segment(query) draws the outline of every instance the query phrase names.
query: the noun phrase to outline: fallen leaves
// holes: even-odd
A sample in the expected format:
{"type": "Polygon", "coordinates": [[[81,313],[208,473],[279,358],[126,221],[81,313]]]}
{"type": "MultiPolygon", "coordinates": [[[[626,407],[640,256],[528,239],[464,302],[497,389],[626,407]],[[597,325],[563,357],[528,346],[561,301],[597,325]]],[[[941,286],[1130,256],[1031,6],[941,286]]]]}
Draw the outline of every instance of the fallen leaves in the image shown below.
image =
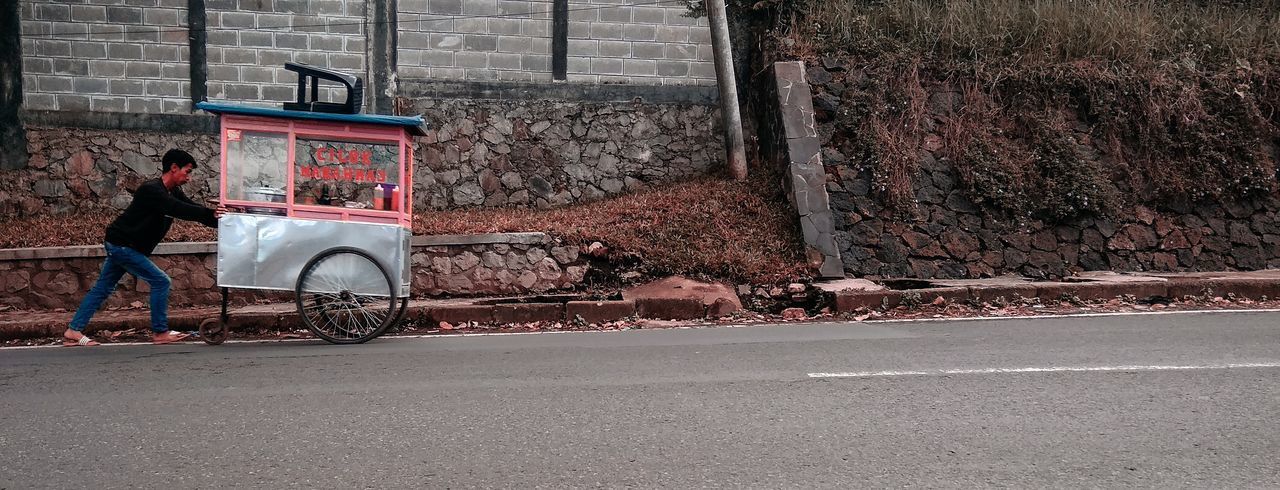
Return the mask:
{"type": "MultiPolygon", "coordinates": [[[[618,263],[638,262],[646,274],[686,274],[765,284],[812,276],[813,269],[805,262],[802,244],[794,223],[794,215],[780,191],[761,191],[778,187],[761,176],[752,181],[738,182],[716,177],[702,177],[599,201],[545,210],[494,208],[450,210],[416,213],[413,229],[415,235],[468,234],[507,232],[544,232],[571,244],[586,245],[592,253],[618,263]]],[[[97,213],[79,213],[71,220],[59,215],[0,221],[0,248],[100,245],[107,225],[119,214],[113,209],[97,213]]],[[[216,241],[216,230],[196,223],[177,220],[166,237],[165,242],[216,241]]]]}
{"type": "Polygon", "coordinates": [[[786,308],[781,313],[783,320],[798,320],[807,319],[808,315],[803,308],[786,308]]]}

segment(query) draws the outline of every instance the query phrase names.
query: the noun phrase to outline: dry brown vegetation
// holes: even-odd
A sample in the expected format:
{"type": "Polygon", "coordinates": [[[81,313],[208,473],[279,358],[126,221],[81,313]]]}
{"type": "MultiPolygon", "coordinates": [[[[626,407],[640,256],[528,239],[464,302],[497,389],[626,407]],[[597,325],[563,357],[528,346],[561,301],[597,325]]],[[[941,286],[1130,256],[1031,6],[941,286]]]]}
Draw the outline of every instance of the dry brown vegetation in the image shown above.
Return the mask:
{"type": "Polygon", "coordinates": [[[809,275],[810,269],[805,265],[793,214],[763,177],[744,182],[733,182],[711,176],[593,203],[548,210],[490,209],[423,213],[415,218],[415,234],[437,234],[542,231],[570,242],[583,244],[599,240],[610,248],[610,256],[615,262],[634,264],[649,275],[688,274],[716,278],[757,282],[776,282],[809,275]]]}
{"type": "MultiPolygon", "coordinates": [[[[809,276],[791,213],[774,188],[762,177],[746,182],[734,182],[715,177],[704,177],[603,201],[547,210],[507,209],[485,209],[442,211],[418,211],[413,228],[417,235],[462,234],[504,232],[544,232],[570,243],[586,244],[597,240],[608,246],[610,261],[646,275],[679,274],[758,283],[780,282],[809,276]]],[[[117,213],[111,211],[96,214],[6,221],[0,223],[0,248],[16,248],[99,244],[105,228],[117,213]]],[[[216,231],[191,222],[176,222],[166,241],[215,241],[216,231]]]]}
{"type": "Polygon", "coordinates": [[[802,14],[805,21],[818,28],[816,44],[845,47],[862,52],[907,53],[928,58],[973,62],[1000,61],[1009,66],[1030,66],[1089,60],[1116,62],[1133,66],[1171,62],[1190,63],[1207,67],[1233,65],[1239,60],[1274,60],[1280,57],[1280,0],[1211,1],[1175,0],[830,0],[806,2],[802,14]]]}
{"type": "MultiPolygon", "coordinates": [[[[8,218],[0,222],[0,249],[92,245],[100,245],[103,241],[106,228],[120,212],[116,210],[103,210],[99,212],[70,215],[42,216],[17,219],[8,218]]],[[[176,221],[166,237],[167,242],[206,241],[216,240],[216,231],[193,222],[176,221]]]]}
{"type": "Polygon", "coordinates": [[[968,187],[973,200],[993,210],[1054,220],[1121,213],[1135,203],[1182,209],[1201,201],[1222,201],[1263,196],[1275,191],[1277,148],[1280,144],[1280,0],[1234,2],[1130,0],[836,0],[804,3],[783,14],[776,45],[780,58],[799,58],[819,65],[826,56],[846,58],[862,81],[849,81],[837,124],[858,131],[845,131],[834,143],[872,168],[877,188],[890,204],[911,195],[911,179],[901,175],[914,158],[927,131],[917,124],[931,95],[941,91],[964,93],[960,107],[933,130],[945,141],[942,153],[968,187]],[[1089,146],[1105,148],[1101,156],[1090,153],[1089,146]]]}
{"type": "Polygon", "coordinates": [[[604,242],[611,250],[611,259],[619,264],[633,264],[647,275],[681,274],[769,283],[808,276],[811,271],[803,263],[803,255],[791,212],[762,177],[739,183],[709,177],[598,202],[549,210],[517,210],[501,209],[425,212],[414,218],[413,234],[432,234],[519,232],[545,232],[572,243],[604,242]]]}

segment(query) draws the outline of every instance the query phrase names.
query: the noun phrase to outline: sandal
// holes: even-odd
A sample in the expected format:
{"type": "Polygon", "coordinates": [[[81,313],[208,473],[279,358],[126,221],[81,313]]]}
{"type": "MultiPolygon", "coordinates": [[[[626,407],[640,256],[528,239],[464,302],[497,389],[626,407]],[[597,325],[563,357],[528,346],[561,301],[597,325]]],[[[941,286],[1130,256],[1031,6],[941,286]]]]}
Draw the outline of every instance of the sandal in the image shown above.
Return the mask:
{"type": "Polygon", "coordinates": [[[63,346],[71,347],[78,346],[97,346],[101,344],[87,336],[82,334],[80,338],[75,340],[65,337],[64,338],[63,346]]]}
{"type": "Polygon", "coordinates": [[[176,333],[170,330],[161,333],[153,334],[153,344],[167,344],[177,342],[189,337],[189,334],[181,333],[176,333]]]}

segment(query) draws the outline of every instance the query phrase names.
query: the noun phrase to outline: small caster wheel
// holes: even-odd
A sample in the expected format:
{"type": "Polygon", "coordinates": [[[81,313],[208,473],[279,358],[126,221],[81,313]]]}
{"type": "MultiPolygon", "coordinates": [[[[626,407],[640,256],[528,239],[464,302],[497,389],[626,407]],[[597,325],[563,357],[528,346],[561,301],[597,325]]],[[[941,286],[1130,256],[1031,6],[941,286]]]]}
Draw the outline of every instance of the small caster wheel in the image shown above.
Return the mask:
{"type": "Polygon", "coordinates": [[[229,329],[217,318],[210,318],[201,322],[199,326],[199,333],[203,341],[209,345],[218,345],[223,343],[229,336],[229,329]]]}

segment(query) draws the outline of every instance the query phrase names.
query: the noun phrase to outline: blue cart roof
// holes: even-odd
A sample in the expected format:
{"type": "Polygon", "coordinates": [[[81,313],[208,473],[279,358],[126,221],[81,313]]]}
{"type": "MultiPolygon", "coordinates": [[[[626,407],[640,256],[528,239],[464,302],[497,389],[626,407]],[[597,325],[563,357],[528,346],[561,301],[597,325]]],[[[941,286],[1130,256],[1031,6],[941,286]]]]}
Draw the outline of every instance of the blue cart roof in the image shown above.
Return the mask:
{"type": "Polygon", "coordinates": [[[287,110],[281,109],[210,102],[205,101],[196,104],[196,108],[213,113],[309,120],[398,126],[406,128],[412,135],[424,136],[427,125],[422,116],[398,116],[363,114],[341,114],[287,110]]]}

